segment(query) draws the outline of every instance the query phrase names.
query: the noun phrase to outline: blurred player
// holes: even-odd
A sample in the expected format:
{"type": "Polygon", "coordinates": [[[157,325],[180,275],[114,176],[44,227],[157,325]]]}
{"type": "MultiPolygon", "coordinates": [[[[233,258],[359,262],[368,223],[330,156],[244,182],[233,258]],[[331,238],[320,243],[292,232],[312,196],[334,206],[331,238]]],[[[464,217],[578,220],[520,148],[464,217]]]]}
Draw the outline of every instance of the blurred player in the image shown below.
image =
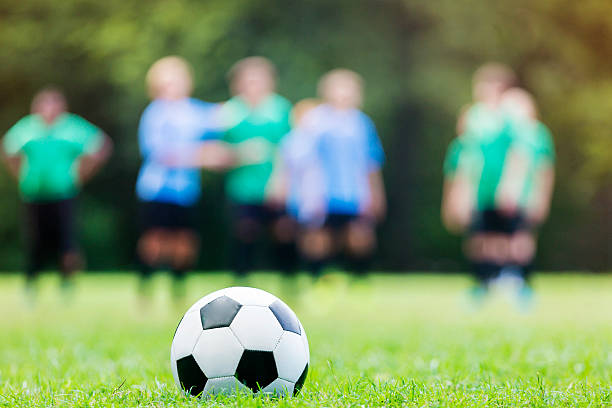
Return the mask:
{"type": "Polygon", "coordinates": [[[384,153],[374,125],[370,118],[359,110],[363,97],[363,81],[357,73],[343,69],[336,69],[323,76],[319,83],[318,92],[324,103],[306,114],[302,130],[312,140],[309,144],[313,160],[320,165],[325,202],[324,211],[325,218],[322,227],[308,229],[300,241],[304,256],[309,260],[314,273],[318,273],[325,261],[335,254],[344,254],[350,270],[360,275],[367,273],[376,244],[375,226],[384,216],[386,209],[386,201],[381,171],[384,153]]]}
{"type": "Polygon", "coordinates": [[[503,93],[501,106],[511,117],[513,142],[506,158],[506,162],[497,195],[498,206],[503,213],[512,216],[518,215],[525,219],[522,226],[510,238],[507,264],[529,284],[532,263],[536,252],[536,230],[546,219],[549,212],[554,183],[554,167],[555,153],[552,137],[547,127],[538,120],[537,108],[532,96],[527,92],[518,88],[513,88],[503,93]]]}
{"type": "Polygon", "coordinates": [[[67,111],[68,107],[64,94],[56,88],[50,87],[42,90],[34,97],[31,107],[31,115],[24,117],[9,130],[3,140],[3,150],[7,164],[11,172],[18,180],[20,193],[25,205],[25,229],[27,266],[26,275],[28,288],[32,291],[35,279],[48,257],[58,257],[64,288],[70,287],[71,278],[82,265],[75,234],[75,200],[81,188],[100,168],[108,158],[112,149],[112,142],[101,130],[81,117],[67,111]]]}
{"type": "Polygon", "coordinates": [[[332,245],[329,234],[325,234],[321,229],[326,217],[325,181],[323,177],[321,165],[312,152],[317,139],[315,135],[307,131],[304,122],[305,116],[320,104],[317,99],[305,99],[296,103],[292,111],[292,130],[283,141],[273,176],[268,189],[270,199],[285,205],[293,223],[297,225],[295,238],[302,254],[306,254],[308,261],[312,258],[312,252],[322,252],[322,248],[328,253],[332,245]]]}
{"type": "Polygon", "coordinates": [[[230,164],[231,156],[216,140],[220,137],[219,110],[217,105],[206,103],[190,97],[193,88],[191,68],[183,59],[171,55],[154,63],[147,74],[146,82],[152,101],[141,117],[139,128],[139,142],[143,163],[138,177],[136,189],[142,208],[142,234],[138,243],[138,253],[141,265],[141,290],[145,296],[153,270],[163,267],[171,269],[174,280],[174,294],[177,299],[182,295],[184,276],[197,260],[199,239],[196,229],[196,207],[201,191],[200,166],[219,168],[230,164]]]}
{"type": "Polygon", "coordinates": [[[294,234],[293,225],[283,216],[284,208],[268,201],[266,192],[273,170],[279,144],[284,137],[290,130],[290,116],[291,104],[284,98],[275,93],[276,81],[276,70],[270,61],[261,57],[249,57],[236,63],[229,72],[231,91],[234,96],[223,106],[223,120],[226,131],[223,140],[232,147],[241,163],[229,171],[227,178],[226,191],[232,207],[233,267],[237,277],[243,276],[253,268],[255,247],[265,229],[271,230],[275,248],[275,258],[279,263],[279,267],[289,273],[294,267],[295,259],[293,240],[294,234]]]}
{"type": "Polygon", "coordinates": [[[445,163],[445,187],[443,209],[443,218],[448,228],[457,232],[468,232],[465,247],[467,257],[471,261],[478,284],[474,289],[474,295],[478,298],[485,293],[490,280],[498,276],[506,261],[509,249],[508,238],[522,224],[522,219],[517,215],[509,216],[499,211],[496,195],[504,167],[505,158],[512,142],[512,138],[508,116],[500,106],[503,93],[515,84],[516,78],[512,70],[503,65],[492,63],[485,65],[475,72],[473,86],[474,103],[460,117],[458,126],[459,136],[449,149],[445,163]]]}

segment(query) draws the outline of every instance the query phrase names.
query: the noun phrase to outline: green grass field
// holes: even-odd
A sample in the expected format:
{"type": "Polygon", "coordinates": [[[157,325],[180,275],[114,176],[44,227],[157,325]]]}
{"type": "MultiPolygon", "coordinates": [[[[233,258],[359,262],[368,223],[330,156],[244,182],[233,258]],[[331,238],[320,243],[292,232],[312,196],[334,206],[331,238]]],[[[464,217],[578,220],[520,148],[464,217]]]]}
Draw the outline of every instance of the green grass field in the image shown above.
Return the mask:
{"type": "MultiPolygon", "coordinates": [[[[141,304],[135,294],[136,279],[127,275],[90,275],[80,277],[71,303],[60,297],[55,277],[44,277],[36,307],[25,307],[20,278],[15,275],[0,275],[0,406],[23,407],[46,406],[78,407],[118,406],[232,406],[236,407],[293,406],[359,407],[363,406],[414,407],[612,407],[612,276],[546,275],[536,279],[537,301],[531,314],[522,314],[502,296],[491,299],[481,310],[470,308],[465,296],[470,280],[459,276],[374,276],[366,283],[352,284],[344,275],[333,275],[313,286],[303,277],[298,283],[307,289],[300,295],[289,293],[289,286],[274,275],[256,274],[248,283],[282,296],[294,307],[309,336],[312,357],[310,374],[299,397],[274,400],[267,397],[219,397],[205,402],[185,396],[175,388],[169,366],[169,350],[174,330],[187,304],[178,306],[169,301],[166,277],[155,280],[155,297],[147,308],[141,304]]],[[[233,283],[222,274],[196,275],[189,280],[188,304],[207,293],[233,283]]]]}

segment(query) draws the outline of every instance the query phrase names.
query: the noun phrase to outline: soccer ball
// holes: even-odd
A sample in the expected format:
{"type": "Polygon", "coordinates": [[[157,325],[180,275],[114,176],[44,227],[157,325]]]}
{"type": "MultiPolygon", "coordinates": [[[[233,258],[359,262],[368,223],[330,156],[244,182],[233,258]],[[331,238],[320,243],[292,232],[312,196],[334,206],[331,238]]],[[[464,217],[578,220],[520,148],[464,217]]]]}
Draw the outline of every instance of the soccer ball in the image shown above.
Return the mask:
{"type": "Polygon", "coordinates": [[[246,287],[232,287],[215,292],[200,299],[186,312],[176,330],[171,348],[171,368],[177,386],[195,396],[199,395],[230,394],[242,391],[275,394],[281,396],[298,394],[307,376],[310,357],[306,333],[294,312],[281,300],[265,291],[246,287]]]}

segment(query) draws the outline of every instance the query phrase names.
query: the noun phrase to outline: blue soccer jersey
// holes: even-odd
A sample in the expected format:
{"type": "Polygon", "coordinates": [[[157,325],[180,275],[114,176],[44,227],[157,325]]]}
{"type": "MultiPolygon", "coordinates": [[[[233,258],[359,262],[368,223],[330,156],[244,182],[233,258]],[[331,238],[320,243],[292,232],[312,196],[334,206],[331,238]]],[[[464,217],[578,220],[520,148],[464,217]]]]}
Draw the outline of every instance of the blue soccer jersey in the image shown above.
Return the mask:
{"type": "Polygon", "coordinates": [[[139,142],[143,163],[139,173],[136,189],[139,199],[146,201],[154,201],[188,206],[196,203],[201,193],[200,169],[169,165],[169,158],[179,159],[189,157],[203,141],[220,138],[218,114],[218,105],[203,102],[196,99],[187,98],[177,101],[155,100],[145,110],[141,118],[139,128],[139,142]]]}
{"type": "Polygon", "coordinates": [[[325,184],[319,161],[311,154],[315,140],[313,136],[298,127],[290,132],[282,142],[280,151],[283,161],[283,168],[288,181],[287,210],[296,220],[303,224],[313,225],[322,222],[326,209],[325,184]]]}
{"type": "Polygon", "coordinates": [[[323,104],[309,112],[304,119],[305,130],[314,138],[313,149],[314,158],[320,164],[322,177],[325,185],[325,195],[327,203],[327,214],[341,214],[356,215],[371,202],[371,194],[369,180],[370,173],[379,170],[384,160],[384,153],[374,125],[370,118],[360,110],[338,110],[329,105],[323,104]]]}

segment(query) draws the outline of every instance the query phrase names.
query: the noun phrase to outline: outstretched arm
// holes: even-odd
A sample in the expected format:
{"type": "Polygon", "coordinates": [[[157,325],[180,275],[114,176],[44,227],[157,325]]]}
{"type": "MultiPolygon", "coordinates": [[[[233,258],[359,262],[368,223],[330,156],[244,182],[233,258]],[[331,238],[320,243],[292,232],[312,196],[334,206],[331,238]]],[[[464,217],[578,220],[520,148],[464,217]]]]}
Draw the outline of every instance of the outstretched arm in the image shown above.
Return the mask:
{"type": "Polygon", "coordinates": [[[83,155],[80,160],[79,167],[79,180],[81,184],[85,184],[87,182],[96,174],[109,158],[113,150],[113,142],[106,134],[102,133],[103,142],[101,147],[94,153],[83,155]]]}
{"type": "Polygon", "coordinates": [[[8,155],[4,149],[2,149],[2,160],[5,165],[9,171],[10,174],[16,179],[18,179],[20,171],[22,160],[20,155],[8,155]]]}
{"type": "Polygon", "coordinates": [[[387,203],[384,183],[381,170],[379,169],[369,173],[369,182],[371,193],[371,202],[367,210],[367,214],[377,220],[382,221],[385,217],[387,209],[387,203]]]}
{"type": "Polygon", "coordinates": [[[536,224],[540,224],[544,222],[549,215],[555,180],[555,171],[552,164],[548,164],[539,169],[534,187],[535,193],[529,207],[529,218],[536,224]]]}
{"type": "Polygon", "coordinates": [[[471,221],[472,212],[474,205],[472,188],[468,178],[461,173],[457,173],[452,176],[446,176],[444,181],[441,214],[442,221],[447,230],[453,233],[461,233],[467,228],[471,221]]]}

